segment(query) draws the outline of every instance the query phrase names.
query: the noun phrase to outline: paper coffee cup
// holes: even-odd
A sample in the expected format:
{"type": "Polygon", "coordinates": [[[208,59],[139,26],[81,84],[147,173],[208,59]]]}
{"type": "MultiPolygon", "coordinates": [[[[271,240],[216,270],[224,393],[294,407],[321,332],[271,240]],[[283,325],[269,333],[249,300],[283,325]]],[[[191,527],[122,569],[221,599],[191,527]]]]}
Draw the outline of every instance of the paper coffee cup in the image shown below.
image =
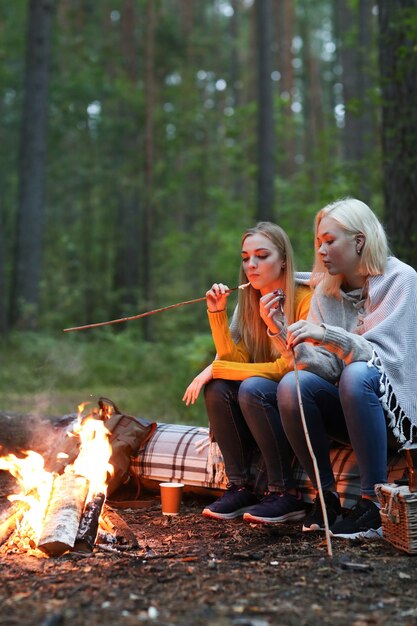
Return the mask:
{"type": "Polygon", "coordinates": [[[182,483],[174,482],[165,482],[160,484],[161,507],[163,515],[178,515],[179,513],[182,496],[182,493],[184,485],[182,483]]]}

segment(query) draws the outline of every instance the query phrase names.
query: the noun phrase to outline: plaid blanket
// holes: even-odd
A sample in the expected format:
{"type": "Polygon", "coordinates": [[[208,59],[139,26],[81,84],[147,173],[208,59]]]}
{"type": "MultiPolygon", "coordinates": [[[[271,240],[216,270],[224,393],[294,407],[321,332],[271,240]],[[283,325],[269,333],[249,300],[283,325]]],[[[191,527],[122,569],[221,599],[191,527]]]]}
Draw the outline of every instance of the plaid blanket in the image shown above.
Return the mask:
{"type": "MultiPolygon", "coordinates": [[[[190,487],[203,487],[213,489],[225,489],[227,481],[221,453],[217,445],[210,442],[208,428],[182,425],[159,423],[155,432],[131,463],[131,470],[138,478],[157,483],[167,481],[179,481],[190,487]]],[[[359,472],[355,455],[351,447],[347,446],[332,447],[331,457],[338,490],[343,508],[348,508],[354,505],[360,493],[360,485],[359,472]]],[[[305,501],[311,503],[315,496],[315,491],[302,467],[296,462],[294,466],[294,474],[305,501]]],[[[403,476],[406,465],[404,455],[396,455],[388,462],[388,482],[391,483],[403,476]]],[[[259,468],[254,464],[253,471],[254,475],[259,481],[259,468]]]]}

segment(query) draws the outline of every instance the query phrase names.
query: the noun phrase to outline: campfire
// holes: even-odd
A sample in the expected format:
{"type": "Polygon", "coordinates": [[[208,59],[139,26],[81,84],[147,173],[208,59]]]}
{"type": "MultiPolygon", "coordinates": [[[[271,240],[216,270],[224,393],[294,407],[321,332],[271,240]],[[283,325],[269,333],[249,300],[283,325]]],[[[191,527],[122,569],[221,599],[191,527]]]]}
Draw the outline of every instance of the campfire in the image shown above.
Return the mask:
{"type": "Polygon", "coordinates": [[[62,449],[50,463],[51,467],[47,469],[44,457],[33,450],[26,450],[17,455],[11,454],[0,456],[0,469],[8,471],[16,480],[16,492],[8,495],[9,507],[0,519],[0,551],[23,551],[42,556],[59,556],[69,551],[93,552],[100,530],[111,534],[115,529],[114,515],[105,505],[108,486],[114,470],[110,462],[112,448],[109,439],[110,433],[105,424],[111,413],[111,407],[104,405],[85,414],[85,404],[79,406],[78,415],[66,433],[62,449]]]}

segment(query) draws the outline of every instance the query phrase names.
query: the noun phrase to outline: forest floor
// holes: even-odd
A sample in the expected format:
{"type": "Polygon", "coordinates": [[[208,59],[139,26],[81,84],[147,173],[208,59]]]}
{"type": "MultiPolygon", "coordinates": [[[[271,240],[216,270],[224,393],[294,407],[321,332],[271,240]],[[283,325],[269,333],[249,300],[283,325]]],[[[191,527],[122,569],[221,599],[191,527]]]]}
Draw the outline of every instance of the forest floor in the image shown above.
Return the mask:
{"type": "MultiPolygon", "coordinates": [[[[59,557],[48,557],[36,550],[25,553],[4,544],[0,551],[0,623],[9,626],[128,626],[140,624],[160,626],[203,626],[333,625],[417,625],[417,593],[416,558],[399,551],[383,540],[373,542],[332,540],[333,556],[329,556],[325,536],[314,533],[302,533],[300,523],[267,526],[251,525],[239,520],[221,522],[202,518],[201,511],[208,498],[185,493],[179,517],[162,516],[158,494],[148,492],[140,496],[145,506],[141,508],[118,508],[117,512],[135,534],[139,545],[130,549],[99,545],[90,553],[68,552],[59,557]]],[[[24,422],[0,415],[0,441],[8,451],[26,439],[24,422]]],[[[5,506],[12,480],[9,473],[0,470],[0,509],[5,506]]]]}

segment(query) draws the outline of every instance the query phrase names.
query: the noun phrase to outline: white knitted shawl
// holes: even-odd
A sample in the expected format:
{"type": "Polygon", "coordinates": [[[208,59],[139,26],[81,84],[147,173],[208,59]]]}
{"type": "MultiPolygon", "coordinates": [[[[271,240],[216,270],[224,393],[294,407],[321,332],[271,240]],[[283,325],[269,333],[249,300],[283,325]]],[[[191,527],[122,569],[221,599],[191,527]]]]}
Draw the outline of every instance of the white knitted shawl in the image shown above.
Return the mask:
{"type": "Polygon", "coordinates": [[[373,345],[374,353],[370,363],[376,366],[381,373],[381,390],[383,394],[381,401],[390,419],[390,424],[395,435],[401,443],[406,443],[406,438],[403,431],[404,419],[408,419],[412,426],[410,436],[410,441],[417,427],[417,273],[413,268],[394,257],[389,257],[384,275],[370,277],[368,284],[368,296],[365,303],[365,315],[359,315],[364,323],[356,330],[373,345]]]}

